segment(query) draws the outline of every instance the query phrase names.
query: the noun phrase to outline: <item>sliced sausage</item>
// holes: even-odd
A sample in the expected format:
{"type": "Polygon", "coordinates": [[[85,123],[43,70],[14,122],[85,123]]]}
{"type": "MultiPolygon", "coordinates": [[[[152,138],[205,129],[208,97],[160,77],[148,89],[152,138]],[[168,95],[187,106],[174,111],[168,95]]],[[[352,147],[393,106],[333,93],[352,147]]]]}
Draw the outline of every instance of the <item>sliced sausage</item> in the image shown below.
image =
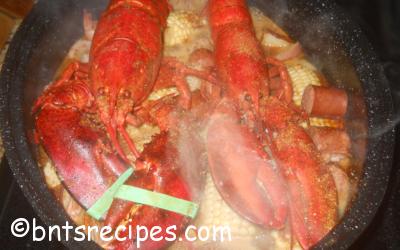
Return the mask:
{"type": "Polygon", "coordinates": [[[348,134],[343,130],[330,128],[316,127],[309,127],[308,131],[312,139],[320,152],[335,154],[346,154],[346,155],[350,154],[351,141],[348,134]]]}
{"type": "Polygon", "coordinates": [[[329,87],[325,87],[309,85],[305,90],[302,99],[302,106],[305,111],[312,116],[320,117],[335,118],[341,118],[345,115],[347,111],[348,101],[348,97],[347,93],[343,90],[337,88],[329,87]]]}
{"type": "Polygon", "coordinates": [[[350,163],[351,152],[351,141],[349,136],[346,131],[338,129],[314,127],[309,127],[308,132],[314,143],[321,154],[322,159],[325,163],[329,163],[333,162],[339,165],[346,169],[350,163]]]}

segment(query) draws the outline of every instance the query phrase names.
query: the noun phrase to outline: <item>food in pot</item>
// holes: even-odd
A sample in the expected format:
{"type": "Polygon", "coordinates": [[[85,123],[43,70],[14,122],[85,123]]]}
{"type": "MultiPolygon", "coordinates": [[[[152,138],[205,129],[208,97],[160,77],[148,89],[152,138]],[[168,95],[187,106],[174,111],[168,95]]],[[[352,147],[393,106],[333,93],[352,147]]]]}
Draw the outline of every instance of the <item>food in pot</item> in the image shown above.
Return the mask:
{"type": "MultiPolygon", "coordinates": [[[[119,225],[160,226],[164,229],[171,225],[177,225],[177,233],[182,232],[190,222],[197,226],[228,225],[234,232],[231,239],[241,242],[234,247],[228,243],[204,242],[176,242],[171,248],[203,247],[230,248],[244,245],[257,249],[267,245],[277,249],[294,247],[310,248],[325,236],[339,220],[349,203],[352,191],[352,180],[347,176],[351,163],[350,141],[342,122],[347,106],[347,93],[331,86],[316,87],[307,85],[321,85],[319,74],[312,65],[305,60],[300,44],[293,41],[275,24],[256,9],[248,9],[245,1],[209,0],[205,9],[179,9],[180,4],[170,6],[167,2],[112,0],[96,25],[87,12],[84,19],[86,36],[75,44],[69,54],[66,67],[55,82],[51,83],[38,99],[34,108],[37,138],[50,160],[43,159],[46,181],[62,202],[67,212],[77,224],[111,225],[114,229],[119,225]],[[141,204],[115,198],[110,208],[101,217],[91,218],[90,210],[102,197],[131,167],[135,171],[124,184],[198,204],[201,210],[194,221],[185,215],[155,206],[141,204]],[[328,95],[332,103],[340,104],[336,110],[317,109],[325,104],[320,96],[328,95]],[[300,103],[302,99],[311,109],[304,110],[300,103]],[[315,90],[312,94],[304,92],[305,88],[315,90]],[[332,139],[337,135],[342,139],[339,143],[332,139]]],[[[98,242],[102,247],[127,249],[136,245],[134,239],[129,241],[98,242]]],[[[171,243],[164,240],[157,242],[149,240],[141,247],[148,248],[163,248],[171,243]]]]}

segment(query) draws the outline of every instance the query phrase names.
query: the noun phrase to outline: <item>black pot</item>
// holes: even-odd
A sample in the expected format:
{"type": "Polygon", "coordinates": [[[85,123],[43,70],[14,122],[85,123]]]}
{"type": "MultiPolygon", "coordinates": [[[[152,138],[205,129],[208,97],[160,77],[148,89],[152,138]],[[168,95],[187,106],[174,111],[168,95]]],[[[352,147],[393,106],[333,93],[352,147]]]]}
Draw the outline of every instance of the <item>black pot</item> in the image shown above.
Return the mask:
{"type": "MultiPolygon", "coordinates": [[[[361,32],[335,4],[328,0],[253,0],[248,3],[257,6],[282,27],[296,40],[300,41],[306,52],[309,60],[315,64],[334,85],[347,89],[351,97],[347,119],[347,126],[354,143],[353,149],[356,160],[363,163],[363,167],[360,171],[359,189],[351,207],[339,224],[315,248],[348,248],[368,225],[371,221],[379,207],[385,192],[392,162],[394,139],[392,102],[387,82],[382,69],[370,45],[361,32]]],[[[10,45],[1,74],[0,115],[4,144],[8,160],[16,178],[26,196],[42,220],[49,225],[64,225],[66,220],[73,224],[47,187],[35,159],[35,146],[30,137],[33,126],[33,120],[30,112],[33,102],[51,80],[71,45],[83,34],[82,25],[82,12],[84,8],[94,13],[98,13],[105,8],[107,1],[39,0],[19,29],[10,45]]],[[[98,248],[93,242],[75,242],[70,238],[65,244],[72,248],[98,248]]]]}

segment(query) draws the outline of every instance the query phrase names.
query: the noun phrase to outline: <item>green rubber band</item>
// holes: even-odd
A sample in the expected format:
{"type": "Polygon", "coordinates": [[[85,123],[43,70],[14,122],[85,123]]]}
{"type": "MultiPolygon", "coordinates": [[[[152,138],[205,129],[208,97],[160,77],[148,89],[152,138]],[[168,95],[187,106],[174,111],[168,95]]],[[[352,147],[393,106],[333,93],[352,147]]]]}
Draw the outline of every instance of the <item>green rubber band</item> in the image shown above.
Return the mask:
{"type": "Polygon", "coordinates": [[[104,193],[87,211],[88,214],[97,220],[99,220],[105,213],[109,209],[111,205],[115,194],[118,190],[126,181],[132,174],[134,170],[132,169],[134,168],[130,168],[124,172],[104,193]]]}
{"type": "Polygon", "coordinates": [[[174,212],[193,218],[195,217],[199,209],[199,205],[195,203],[185,200],[164,194],[151,191],[144,189],[126,185],[122,185],[115,194],[114,197],[117,198],[155,207],[174,212]]]}
{"type": "Polygon", "coordinates": [[[133,168],[130,168],[124,172],[104,193],[87,211],[88,214],[97,220],[101,219],[103,215],[107,212],[111,205],[114,198],[117,198],[155,207],[174,212],[193,218],[195,217],[199,209],[199,205],[195,203],[168,195],[147,190],[127,185],[123,185],[126,181],[134,172],[133,168]]]}

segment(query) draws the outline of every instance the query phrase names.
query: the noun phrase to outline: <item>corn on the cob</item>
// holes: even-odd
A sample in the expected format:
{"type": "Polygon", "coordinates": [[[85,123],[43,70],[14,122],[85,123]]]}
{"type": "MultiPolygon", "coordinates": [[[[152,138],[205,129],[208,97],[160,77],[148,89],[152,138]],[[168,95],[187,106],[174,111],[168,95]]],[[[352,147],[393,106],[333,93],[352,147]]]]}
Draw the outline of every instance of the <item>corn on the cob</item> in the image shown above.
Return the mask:
{"type": "MultiPolygon", "coordinates": [[[[299,106],[301,105],[301,101],[305,88],[309,85],[321,86],[322,85],[317,75],[313,69],[309,67],[305,66],[305,64],[301,63],[297,63],[295,64],[288,64],[287,66],[289,75],[292,81],[293,87],[293,100],[296,105],[299,106]]],[[[321,118],[311,117],[309,121],[311,126],[322,127],[343,128],[345,123],[341,120],[336,120],[321,118]]]]}
{"type": "Polygon", "coordinates": [[[166,46],[172,46],[181,44],[189,40],[193,36],[195,32],[195,28],[200,25],[200,21],[199,17],[195,14],[187,11],[175,11],[171,12],[167,20],[167,28],[164,34],[164,41],[166,46]]]}
{"type": "Polygon", "coordinates": [[[319,79],[314,71],[308,68],[301,64],[296,64],[292,65],[288,64],[287,67],[289,75],[292,81],[293,87],[293,100],[296,105],[300,106],[303,93],[305,89],[308,85],[311,85],[320,86],[321,84],[319,79]]]}
{"type": "MultiPolygon", "coordinates": [[[[200,208],[198,216],[194,224],[197,229],[207,227],[210,233],[214,233],[213,228],[218,227],[226,227],[230,229],[231,237],[231,241],[227,241],[227,234],[224,235],[224,242],[221,242],[218,238],[215,242],[211,237],[206,241],[197,240],[191,244],[196,249],[260,249],[260,247],[265,248],[268,244],[271,249],[290,249],[290,234],[285,231],[266,230],[246,220],[235,212],[227,205],[218,192],[210,175],[208,175],[206,179],[206,183],[203,195],[200,204],[200,208]]],[[[183,249],[184,247],[178,243],[171,247],[171,249],[183,249]]]]}
{"type": "Polygon", "coordinates": [[[310,125],[310,126],[321,127],[327,127],[339,129],[343,129],[344,127],[344,121],[342,120],[336,120],[321,118],[315,118],[313,117],[309,119],[310,125]]]}

